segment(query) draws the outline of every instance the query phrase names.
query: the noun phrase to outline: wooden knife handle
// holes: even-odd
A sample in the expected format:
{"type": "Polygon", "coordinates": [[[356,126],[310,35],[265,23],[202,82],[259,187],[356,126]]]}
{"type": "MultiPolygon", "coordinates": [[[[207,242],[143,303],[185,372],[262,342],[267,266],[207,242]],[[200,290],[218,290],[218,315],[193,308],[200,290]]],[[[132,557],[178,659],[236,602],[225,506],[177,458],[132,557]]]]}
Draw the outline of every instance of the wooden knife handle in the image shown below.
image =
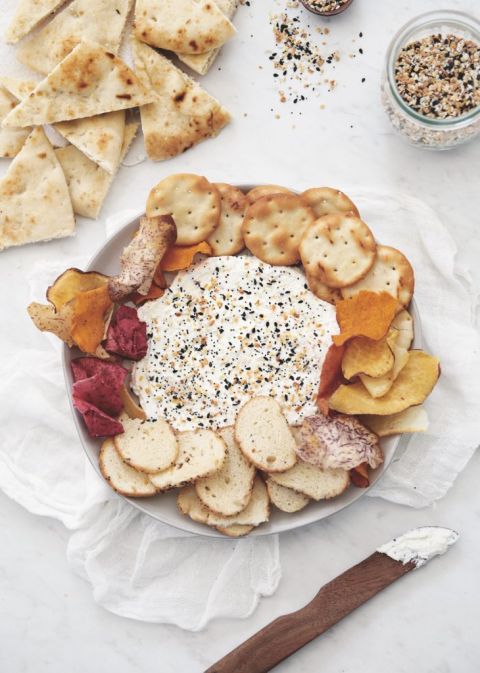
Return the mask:
{"type": "Polygon", "coordinates": [[[374,554],[325,585],[308,605],[298,611],[279,617],[208,669],[205,673],[265,673],[293,653],[328,629],[391,583],[414,568],[413,564],[402,565],[384,554],[376,552],[374,554]]]}

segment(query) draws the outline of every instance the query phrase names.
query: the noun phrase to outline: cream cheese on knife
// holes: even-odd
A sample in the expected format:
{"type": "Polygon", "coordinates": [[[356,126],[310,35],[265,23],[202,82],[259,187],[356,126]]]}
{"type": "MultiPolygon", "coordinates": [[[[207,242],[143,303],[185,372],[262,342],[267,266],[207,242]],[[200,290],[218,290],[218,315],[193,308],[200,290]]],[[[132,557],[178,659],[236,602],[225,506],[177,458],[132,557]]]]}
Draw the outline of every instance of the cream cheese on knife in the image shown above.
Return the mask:
{"type": "Polygon", "coordinates": [[[139,318],[147,323],[149,346],[147,356],[135,365],[132,377],[132,385],[149,419],[164,418],[180,431],[204,427],[218,428],[233,424],[239,408],[252,396],[271,395],[280,403],[289,423],[296,424],[316,412],[316,396],[324,357],[331,343],[331,336],[338,333],[334,307],[318,298],[309,290],[303,273],[297,268],[268,265],[251,256],[209,257],[178,273],[162,298],[146,303],[139,311],[139,318]]]}

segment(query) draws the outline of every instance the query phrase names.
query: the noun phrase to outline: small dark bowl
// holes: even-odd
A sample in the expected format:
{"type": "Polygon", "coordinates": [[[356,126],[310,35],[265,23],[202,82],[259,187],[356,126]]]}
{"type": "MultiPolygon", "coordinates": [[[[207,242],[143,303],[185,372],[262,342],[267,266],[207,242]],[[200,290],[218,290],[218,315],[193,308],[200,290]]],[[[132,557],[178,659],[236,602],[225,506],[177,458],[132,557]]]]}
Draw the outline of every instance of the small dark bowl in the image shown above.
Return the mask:
{"type": "Polygon", "coordinates": [[[348,0],[341,6],[335,10],[325,12],[318,9],[314,8],[310,5],[309,6],[308,0],[300,0],[301,4],[309,11],[320,16],[327,17],[334,16],[343,12],[349,8],[353,2],[353,0],[348,0]]]}

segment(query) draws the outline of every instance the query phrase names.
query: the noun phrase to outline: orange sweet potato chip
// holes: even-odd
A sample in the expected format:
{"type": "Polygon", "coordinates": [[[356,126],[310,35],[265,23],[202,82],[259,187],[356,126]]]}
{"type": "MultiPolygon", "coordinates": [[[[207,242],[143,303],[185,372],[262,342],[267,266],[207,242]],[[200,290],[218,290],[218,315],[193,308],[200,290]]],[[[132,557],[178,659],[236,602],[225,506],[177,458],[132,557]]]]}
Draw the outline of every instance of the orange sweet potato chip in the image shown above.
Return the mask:
{"type": "Polygon", "coordinates": [[[72,302],[73,315],[72,320],[71,335],[73,340],[76,344],[83,352],[94,354],[105,336],[105,326],[110,316],[113,304],[110,298],[107,284],[101,287],[84,292],[82,292],[75,297],[72,302]]]}
{"type": "Polygon", "coordinates": [[[197,253],[202,253],[211,256],[212,250],[209,244],[205,240],[204,242],[189,246],[174,246],[168,250],[162,259],[160,265],[161,270],[170,272],[174,271],[183,270],[189,267],[192,263],[194,258],[197,253]]]}
{"type": "Polygon", "coordinates": [[[354,485],[359,488],[367,488],[370,484],[368,469],[368,465],[366,462],[361,464],[350,470],[350,474],[351,480],[354,485]]]}
{"type": "Polygon", "coordinates": [[[364,336],[374,340],[382,339],[386,335],[398,307],[397,300],[387,292],[379,292],[361,291],[350,298],[336,302],[336,311],[337,319],[340,329],[340,334],[333,337],[334,342],[338,347],[354,336],[364,336]]]}
{"type": "Polygon", "coordinates": [[[131,295],[130,299],[137,306],[141,306],[146,302],[150,300],[156,299],[162,296],[165,291],[154,283],[153,282],[147,295],[142,295],[137,292],[131,295]]]}

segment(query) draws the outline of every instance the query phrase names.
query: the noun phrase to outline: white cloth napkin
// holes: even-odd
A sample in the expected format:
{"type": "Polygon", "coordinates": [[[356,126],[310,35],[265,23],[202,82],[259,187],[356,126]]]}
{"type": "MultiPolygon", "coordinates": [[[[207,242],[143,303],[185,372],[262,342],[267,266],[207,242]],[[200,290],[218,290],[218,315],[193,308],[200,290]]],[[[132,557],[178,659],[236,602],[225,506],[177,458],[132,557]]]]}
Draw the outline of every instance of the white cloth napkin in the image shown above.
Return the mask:
{"type": "MultiPolygon", "coordinates": [[[[156,522],[116,497],[88,464],[75,431],[65,391],[57,341],[44,334],[43,350],[24,350],[2,361],[0,380],[0,489],[35,514],[57,518],[73,531],[68,546],[68,558],[75,570],[91,584],[95,601],[116,614],[140,620],[175,624],[185,629],[199,630],[214,617],[245,617],[253,611],[260,597],[274,593],[281,576],[278,536],[230,541],[192,536],[156,522]]],[[[427,404],[431,425],[427,435],[414,436],[370,494],[419,508],[443,496],[468,461],[480,440],[480,420],[478,416],[478,398],[480,390],[480,360],[479,337],[473,325],[474,294],[465,272],[455,267],[455,244],[433,211],[419,201],[402,195],[363,193],[353,194],[362,213],[380,241],[401,248],[411,259],[417,275],[416,299],[421,316],[425,347],[440,357],[444,374],[427,404]]],[[[64,269],[64,262],[54,269],[39,264],[31,274],[32,298],[42,300],[46,286],[64,269]]],[[[106,223],[109,234],[134,216],[134,212],[120,214],[106,223]]],[[[86,260],[69,260],[69,265],[83,266],[86,260]]]]}

